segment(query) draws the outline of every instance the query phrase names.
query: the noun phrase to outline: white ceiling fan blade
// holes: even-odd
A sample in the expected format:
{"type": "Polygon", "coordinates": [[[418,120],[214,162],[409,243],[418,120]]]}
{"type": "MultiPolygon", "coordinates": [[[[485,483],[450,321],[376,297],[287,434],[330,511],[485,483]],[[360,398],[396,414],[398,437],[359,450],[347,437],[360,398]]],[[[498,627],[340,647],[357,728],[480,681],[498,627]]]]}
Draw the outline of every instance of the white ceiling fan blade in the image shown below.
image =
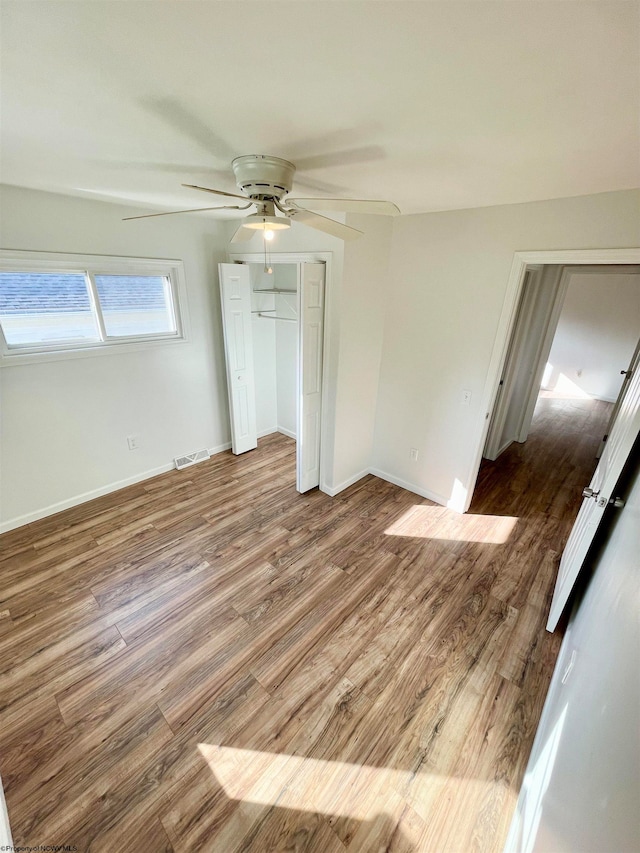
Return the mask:
{"type": "Polygon", "coordinates": [[[341,199],[317,198],[288,198],[286,203],[292,203],[305,209],[316,210],[324,210],[340,212],[384,215],[391,216],[397,216],[401,213],[398,207],[392,202],[379,200],[341,199]]]}
{"type": "Polygon", "coordinates": [[[197,145],[207,152],[223,162],[231,160],[235,152],[196,111],[191,111],[180,99],[169,97],[144,97],[139,100],[140,105],[152,114],[154,118],[158,118],[179,133],[187,136],[197,145]]]}
{"type": "Polygon", "coordinates": [[[243,200],[243,201],[251,203],[249,198],[246,196],[200,186],[198,185],[182,184],[183,187],[190,188],[214,194],[243,200]]]}
{"type": "Polygon", "coordinates": [[[356,229],[310,211],[295,208],[287,212],[287,215],[308,226],[344,240],[348,240],[355,239],[364,233],[356,229]]]}
{"type": "Polygon", "coordinates": [[[194,212],[198,212],[214,210],[244,210],[252,206],[251,203],[246,205],[240,206],[234,205],[220,206],[172,211],[127,217],[123,218],[123,221],[171,215],[194,212]]]}
{"type": "Polygon", "coordinates": [[[253,228],[249,228],[243,225],[241,225],[235,232],[233,236],[230,241],[230,243],[236,243],[245,242],[251,239],[258,231],[253,228]]]}

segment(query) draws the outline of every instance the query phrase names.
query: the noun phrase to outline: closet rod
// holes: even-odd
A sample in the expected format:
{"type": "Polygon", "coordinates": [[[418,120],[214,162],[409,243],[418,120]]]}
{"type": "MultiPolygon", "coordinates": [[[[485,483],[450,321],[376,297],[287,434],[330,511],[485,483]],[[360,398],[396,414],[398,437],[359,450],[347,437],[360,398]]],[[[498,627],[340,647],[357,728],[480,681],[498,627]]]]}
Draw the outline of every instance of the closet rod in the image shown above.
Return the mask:
{"type": "Polygon", "coordinates": [[[273,314],[269,314],[264,312],[256,311],[252,311],[253,314],[257,314],[258,317],[262,317],[270,319],[287,321],[290,322],[297,322],[297,318],[282,317],[274,316],[273,314]]]}
{"type": "Polygon", "coordinates": [[[256,294],[264,293],[267,294],[282,294],[297,295],[297,290],[279,289],[254,289],[252,292],[256,294]]]}

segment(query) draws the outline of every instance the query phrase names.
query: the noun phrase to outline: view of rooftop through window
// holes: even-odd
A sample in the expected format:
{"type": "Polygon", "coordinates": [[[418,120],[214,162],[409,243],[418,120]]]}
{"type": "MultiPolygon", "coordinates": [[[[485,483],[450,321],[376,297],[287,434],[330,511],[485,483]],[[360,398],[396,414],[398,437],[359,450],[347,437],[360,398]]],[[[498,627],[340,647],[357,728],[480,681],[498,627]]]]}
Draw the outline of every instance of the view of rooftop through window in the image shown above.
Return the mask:
{"type": "Polygon", "coordinates": [[[95,282],[107,336],[125,336],[176,332],[176,327],[172,309],[169,278],[162,276],[95,275],[95,282]]]}
{"type": "Polygon", "coordinates": [[[8,346],[24,346],[42,344],[55,341],[99,341],[99,334],[85,277],[82,273],[0,272],[0,321],[8,346]]]}
{"type": "Polygon", "coordinates": [[[170,277],[162,275],[126,275],[96,274],[92,280],[87,272],[50,272],[4,271],[0,273],[0,325],[9,349],[91,345],[116,339],[178,334],[173,302],[170,277]]]}

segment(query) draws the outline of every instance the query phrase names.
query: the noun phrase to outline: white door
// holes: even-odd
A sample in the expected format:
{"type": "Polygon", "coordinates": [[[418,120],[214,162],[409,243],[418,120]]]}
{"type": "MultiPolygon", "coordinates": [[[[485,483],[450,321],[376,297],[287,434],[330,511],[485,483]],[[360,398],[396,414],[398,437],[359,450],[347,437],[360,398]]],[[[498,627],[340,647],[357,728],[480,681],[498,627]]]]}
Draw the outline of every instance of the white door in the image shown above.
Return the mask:
{"type": "Polygon", "coordinates": [[[324,297],[325,268],[323,263],[301,263],[299,270],[298,306],[299,316],[297,419],[297,491],[305,492],[319,484],[320,471],[321,407],[322,385],[324,297]]]}
{"type": "Polygon", "coordinates": [[[542,270],[528,270],[518,308],[489,428],[483,456],[493,461],[515,441],[522,442],[526,440],[537,398],[544,368],[553,339],[566,289],[566,280],[561,277],[562,266],[550,266],[542,270]]]}
{"type": "Polygon", "coordinates": [[[515,384],[521,368],[521,352],[524,346],[525,338],[531,326],[531,316],[535,302],[535,291],[532,281],[532,273],[527,270],[521,300],[518,306],[514,329],[510,340],[488,432],[483,456],[493,462],[517,437],[507,426],[507,420],[512,402],[515,384]]]}
{"type": "Polygon", "coordinates": [[[621,371],[624,375],[624,379],[622,384],[608,423],[606,431],[598,451],[597,456],[599,459],[603,451],[611,429],[617,417],[618,410],[622,400],[625,396],[628,385],[632,377],[640,368],[640,340],[639,340],[626,371],[621,371]]]}
{"type": "Polygon", "coordinates": [[[547,625],[548,632],[554,630],[565,606],[608,503],[615,498],[614,489],[640,430],[640,371],[636,371],[628,384],[626,393],[620,404],[617,417],[612,427],[603,452],[588,489],[592,496],[585,497],[562,556],[547,625]]]}
{"type": "Polygon", "coordinates": [[[251,315],[251,288],[249,267],[245,265],[222,263],[219,267],[221,301],[231,424],[232,453],[240,454],[257,447],[257,435],[251,315]]]}

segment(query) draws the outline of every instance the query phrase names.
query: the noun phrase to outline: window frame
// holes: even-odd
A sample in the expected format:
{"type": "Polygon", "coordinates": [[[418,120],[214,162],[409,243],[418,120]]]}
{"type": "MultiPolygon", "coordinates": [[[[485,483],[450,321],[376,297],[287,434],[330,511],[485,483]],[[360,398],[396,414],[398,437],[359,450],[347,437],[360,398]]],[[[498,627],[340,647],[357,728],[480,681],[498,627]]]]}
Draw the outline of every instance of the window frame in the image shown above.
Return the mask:
{"type": "Polygon", "coordinates": [[[100,255],[76,254],[0,249],[0,272],[80,274],[84,276],[92,313],[100,340],[82,341],[54,341],[44,344],[9,346],[0,323],[0,360],[4,365],[119,352],[133,351],[155,346],[187,342],[188,338],[188,317],[184,269],[182,260],[100,255]],[[170,307],[177,331],[123,336],[107,336],[95,280],[95,275],[160,276],[169,281],[170,307]]]}

